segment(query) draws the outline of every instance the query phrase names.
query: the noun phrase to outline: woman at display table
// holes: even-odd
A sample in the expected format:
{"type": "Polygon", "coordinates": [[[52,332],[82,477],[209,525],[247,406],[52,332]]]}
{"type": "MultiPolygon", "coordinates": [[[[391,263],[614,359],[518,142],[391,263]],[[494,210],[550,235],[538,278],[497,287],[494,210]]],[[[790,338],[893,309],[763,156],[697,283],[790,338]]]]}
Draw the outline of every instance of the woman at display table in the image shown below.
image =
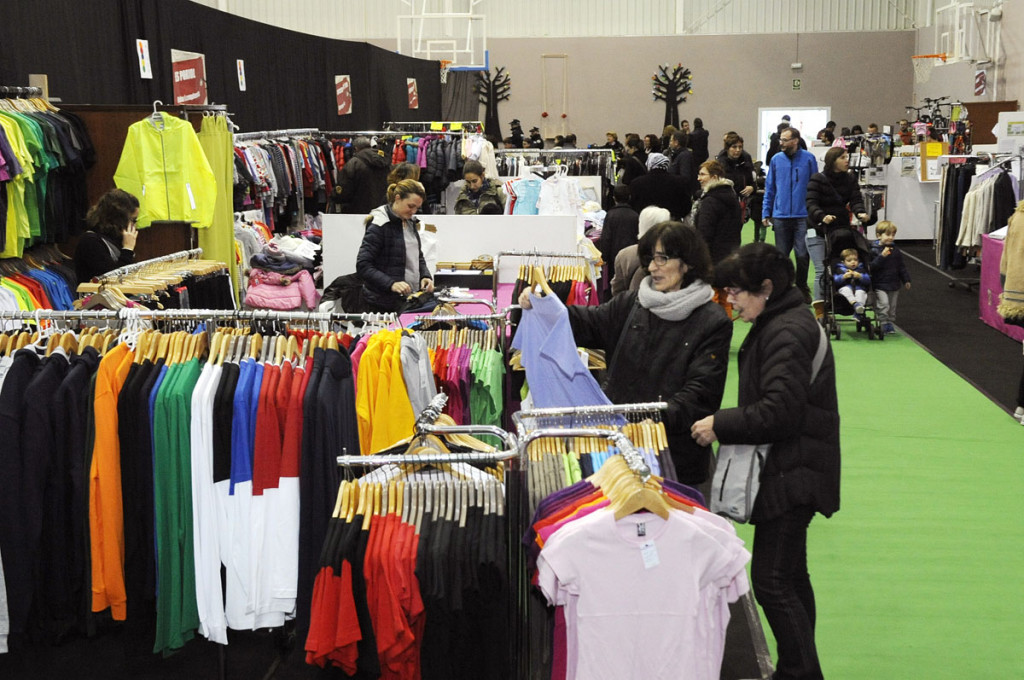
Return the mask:
{"type": "MultiPolygon", "coordinates": [[[[724,390],[732,325],[723,310],[712,301],[713,291],[707,281],[712,269],[706,245],[694,229],[677,222],[665,222],[652,227],[640,240],[638,250],[642,264],[650,272],[637,291],[624,293],[597,307],[569,306],[569,320],[577,345],[605,350],[610,359],[602,389],[614,404],[665,400],[669,404],[665,419],[669,447],[679,481],[696,486],[709,478],[710,446],[693,441],[688,435],[691,424],[718,409],[724,390]]],[[[532,307],[530,289],[519,296],[519,303],[525,310],[532,307]]]]}
{"type": "Polygon", "coordinates": [[[366,229],[356,260],[357,273],[363,282],[363,304],[370,311],[394,312],[398,310],[409,295],[417,291],[433,292],[433,281],[422,252],[418,230],[418,220],[415,216],[421,207],[425,197],[424,187],[418,181],[406,179],[389,186],[387,190],[388,203],[372,210],[366,220],[366,229]]]}
{"type": "Polygon", "coordinates": [[[140,203],[134,195],[120,189],[113,189],[103,195],[87,214],[86,221],[90,229],[83,233],[77,244],[73,259],[78,283],[87,282],[106,273],[134,262],[134,251],[138,234],[136,223],[140,209],[140,203]]]}
{"type": "Polygon", "coordinates": [[[777,640],[778,660],[775,678],[822,678],[814,640],[815,602],[807,566],[806,542],[808,525],[816,512],[828,517],[840,508],[840,441],[834,358],[829,347],[813,385],[810,380],[816,351],[823,340],[821,329],[805,305],[802,293],[794,287],[794,268],[790,259],[768,243],[747,244],[716,267],[715,284],[727,289],[731,305],[752,327],[738,352],[739,382],[738,407],[721,410],[694,423],[691,436],[700,445],[771,443],[750,521],[755,525],[751,574],[754,591],[777,640]]]}
{"type": "Polygon", "coordinates": [[[869,222],[870,216],[866,213],[857,177],[849,169],[849,154],[844,147],[833,147],[826,152],[824,159],[824,171],[811,176],[806,194],[807,220],[807,249],[815,270],[813,294],[815,315],[820,317],[823,311],[821,278],[825,270],[826,236],[837,228],[851,225],[851,213],[855,213],[863,223],[869,222]]]}

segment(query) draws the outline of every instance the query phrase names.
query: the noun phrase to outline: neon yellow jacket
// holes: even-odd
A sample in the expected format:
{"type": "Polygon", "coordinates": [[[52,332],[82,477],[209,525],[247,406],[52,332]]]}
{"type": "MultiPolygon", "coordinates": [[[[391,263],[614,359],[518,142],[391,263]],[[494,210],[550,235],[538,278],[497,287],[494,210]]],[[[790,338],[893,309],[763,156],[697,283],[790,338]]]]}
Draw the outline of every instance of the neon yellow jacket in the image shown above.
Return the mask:
{"type": "Polygon", "coordinates": [[[209,227],[213,219],[217,190],[215,177],[191,123],[161,112],[162,128],[149,117],[130,126],[120,160],[114,176],[115,186],[136,196],[140,202],[139,227],[147,227],[155,220],[175,220],[196,221],[199,228],[209,227]]]}

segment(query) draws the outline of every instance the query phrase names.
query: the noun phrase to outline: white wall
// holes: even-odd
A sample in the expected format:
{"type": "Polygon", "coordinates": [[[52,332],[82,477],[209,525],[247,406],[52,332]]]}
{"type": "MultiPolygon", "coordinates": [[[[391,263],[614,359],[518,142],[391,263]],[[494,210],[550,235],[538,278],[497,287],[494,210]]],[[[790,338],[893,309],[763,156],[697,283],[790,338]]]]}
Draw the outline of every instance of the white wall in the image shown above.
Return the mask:
{"type": "MultiPolygon", "coordinates": [[[[1007,2],[1002,7],[1003,13],[1000,42],[1001,48],[997,56],[997,66],[985,65],[989,81],[988,93],[979,97],[974,95],[975,72],[979,67],[969,62],[952,63],[934,66],[928,81],[924,83],[915,83],[914,90],[915,99],[919,102],[922,98],[946,96],[968,103],[975,101],[993,101],[1024,100],[1024,2],[1007,2]]],[[[933,27],[918,30],[915,53],[924,54],[932,53],[935,48],[935,32],[933,27]]]]}
{"type": "MultiPolygon", "coordinates": [[[[484,0],[472,10],[485,17],[488,38],[543,37],[598,37],[674,35],[679,34],[800,33],[831,31],[874,31],[909,30],[928,23],[926,13],[929,3],[922,0],[623,0],[484,0]]],[[[400,0],[192,0],[205,5],[252,19],[294,30],[337,39],[359,40],[396,39],[398,16],[411,13],[411,2],[400,0]]],[[[432,12],[469,12],[470,0],[415,0],[415,4],[432,12]]]]}
{"type": "MultiPolygon", "coordinates": [[[[512,39],[491,41],[491,67],[506,66],[512,77],[511,98],[499,106],[503,135],[508,135],[508,121],[518,117],[525,130],[536,125],[552,133],[576,132],[580,146],[604,142],[604,131],[649,133],[662,131],[665,104],[651,100],[650,79],[658,64],[681,62],[693,72],[693,94],[680,107],[681,118],[701,117],[710,133],[712,149],[717,153],[724,132],[735,129],[754,147],[758,107],[831,107],[833,119],[843,126],[892,123],[900,119],[912,97],[913,79],[911,60],[915,36],[913,32],[755,36],[751,35],[586,39],[512,39]],[[567,119],[561,119],[561,80],[547,83],[549,116],[544,119],[544,83],[541,77],[541,54],[567,53],[568,93],[567,119]],[[803,69],[795,73],[790,67],[795,60],[803,63],[803,69]],[[793,90],[793,78],[800,78],[800,91],[793,90]]],[[[813,136],[818,130],[802,131],[813,136]]]]}

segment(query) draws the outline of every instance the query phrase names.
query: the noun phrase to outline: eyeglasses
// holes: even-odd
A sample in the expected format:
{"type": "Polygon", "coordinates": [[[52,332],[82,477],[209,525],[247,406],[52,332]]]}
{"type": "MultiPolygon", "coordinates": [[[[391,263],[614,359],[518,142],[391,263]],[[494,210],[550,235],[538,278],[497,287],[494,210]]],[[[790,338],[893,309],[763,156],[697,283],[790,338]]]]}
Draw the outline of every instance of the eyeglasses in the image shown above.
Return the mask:
{"type": "Polygon", "coordinates": [[[737,297],[742,291],[742,289],[738,287],[725,287],[723,289],[727,296],[733,297],[737,297]]]}
{"type": "Polygon", "coordinates": [[[665,266],[670,260],[678,258],[661,253],[655,253],[649,260],[660,267],[665,266]]]}
{"type": "Polygon", "coordinates": [[[780,143],[784,143],[782,144],[788,143],[795,140],[797,138],[793,137],[787,138],[781,138],[780,136],[780,143]]]}

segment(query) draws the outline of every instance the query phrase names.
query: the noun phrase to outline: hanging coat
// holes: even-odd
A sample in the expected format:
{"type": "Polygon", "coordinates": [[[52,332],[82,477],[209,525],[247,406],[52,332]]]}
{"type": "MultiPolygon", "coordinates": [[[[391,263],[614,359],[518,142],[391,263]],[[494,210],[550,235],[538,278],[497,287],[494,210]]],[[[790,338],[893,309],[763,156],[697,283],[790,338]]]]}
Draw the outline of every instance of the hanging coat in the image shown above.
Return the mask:
{"type": "Polygon", "coordinates": [[[190,123],[170,115],[157,113],[163,123],[162,128],[151,116],[130,126],[120,160],[113,178],[117,187],[134,195],[140,201],[140,211],[137,223],[139,228],[147,227],[155,220],[180,220],[198,222],[194,226],[202,228],[209,227],[213,221],[217,190],[215,177],[197,136],[190,123]]]}

